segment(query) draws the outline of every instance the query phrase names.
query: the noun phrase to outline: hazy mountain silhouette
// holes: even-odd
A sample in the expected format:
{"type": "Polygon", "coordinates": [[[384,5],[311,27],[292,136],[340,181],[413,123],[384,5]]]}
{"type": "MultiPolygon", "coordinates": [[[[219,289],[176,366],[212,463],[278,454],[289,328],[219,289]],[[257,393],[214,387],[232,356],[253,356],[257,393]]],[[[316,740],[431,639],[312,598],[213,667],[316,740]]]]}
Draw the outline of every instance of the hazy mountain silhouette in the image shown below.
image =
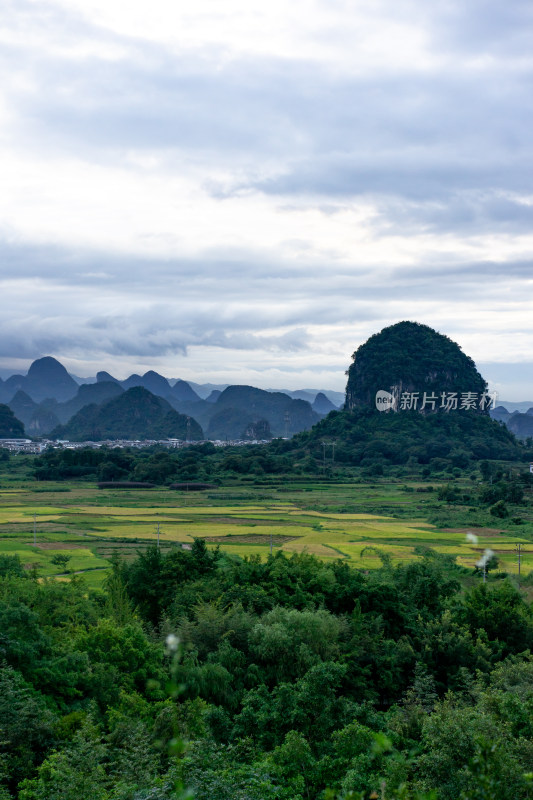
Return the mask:
{"type": "Polygon", "coordinates": [[[328,399],[324,393],[319,392],[312,403],[312,407],[315,412],[320,415],[323,416],[327,415],[330,411],[337,410],[337,407],[328,399]]]}
{"type": "Polygon", "coordinates": [[[36,402],[40,402],[46,398],[54,398],[59,401],[66,401],[75,395],[78,389],[78,385],[59,361],[51,357],[44,357],[33,362],[30,367],[26,376],[18,375],[13,375],[4,382],[3,391],[4,396],[7,391],[12,393],[12,398],[18,390],[22,390],[36,402]]]}
{"type": "Polygon", "coordinates": [[[84,407],[91,404],[95,404],[99,405],[123,393],[124,389],[117,383],[109,381],[81,385],[75,397],[65,403],[57,404],[54,411],[58,418],[58,422],[63,424],[67,422],[79,411],[84,407]]]}
{"type": "MultiPolygon", "coordinates": [[[[226,412],[230,409],[240,414],[240,430],[259,420],[265,420],[269,423],[271,431],[273,437],[288,436],[309,428],[319,420],[319,415],[315,413],[307,401],[291,399],[288,395],[279,392],[273,393],[250,386],[229,386],[220,395],[215,404],[211,404],[213,409],[208,430],[209,438],[220,438],[223,431],[223,419],[229,419],[229,415],[221,416],[221,412],[226,412]]],[[[234,421],[230,424],[234,431],[237,417],[233,416],[234,421]]]]}
{"type": "Polygon", "coordinates": [[[199,395],[192,389],[188,382],[179,379],[170,390],[171,395],[176,402],[183,404],[189,404],[199,402],[201,399],[199,395]]]}
{"type": "Polygon", "coordinates": [[[7,404],[14,414],[24,425],[24,428],[28,426],[38,405],[27,393],[20,389],[19,389],[11,400],[7,404]]]}
{"type": "Polygon", "coordinates": [[[175,411],[165,399],[155,396],[143,387],[133,387],[101,405],[93,404],[87,405],[77,412],[67,424],[58,427],[51,433],[56,437],[76,441],[114,439],[153,439],[172,438],[198,440],[203,438],[203,431],[196,421],[175,411]]]}

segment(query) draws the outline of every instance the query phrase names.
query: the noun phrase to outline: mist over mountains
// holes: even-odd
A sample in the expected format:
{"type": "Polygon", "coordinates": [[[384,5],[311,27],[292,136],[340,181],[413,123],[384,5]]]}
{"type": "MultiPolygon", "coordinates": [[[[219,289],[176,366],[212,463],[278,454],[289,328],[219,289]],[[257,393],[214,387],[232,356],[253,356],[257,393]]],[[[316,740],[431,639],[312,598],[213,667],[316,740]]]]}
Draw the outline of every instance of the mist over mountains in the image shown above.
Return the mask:
{"type": "Polygon", "coordinates": [[[213,439],[269,439],[276,436],[289,436],[311,427],[330,411],[343,404],[343,393],[326,390],[301,390],[281,392],[248,386],[235,386],[191,383],[180,379],[168,379],[152,370],[143,375],[133,374],[122,381],[105,371],[99,371],[94,378],[83,379],[70,374],[56,358],[44,357],[33,362],[26,375],[16,374],[0,381],[0,402],[8,405],[15,417],[23,423],[26,433],[33,436],[47,435],[75,440],[114,438],[179,438],[195,440],[205,437],[213,439]]]}

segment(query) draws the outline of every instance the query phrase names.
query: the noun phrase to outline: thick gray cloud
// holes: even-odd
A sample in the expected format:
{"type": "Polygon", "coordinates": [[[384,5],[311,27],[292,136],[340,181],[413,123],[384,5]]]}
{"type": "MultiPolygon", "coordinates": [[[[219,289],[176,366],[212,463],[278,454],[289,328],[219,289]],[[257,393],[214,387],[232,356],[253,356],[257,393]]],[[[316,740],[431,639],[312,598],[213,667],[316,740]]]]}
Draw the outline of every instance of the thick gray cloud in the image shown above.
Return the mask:
{"type": "Polygon", "coordinates": [[[363,338],[385,325],[405,317],[433,324],[482,356],[525,358],[531,309],[533,112],[531,103],[533,14],[529,2],[384,0],[362,5],[361,20],[344,0],[317,3],[313,13],[326,15],[329,23],[291,32],[268,46],[249,47],[246,31],[232,42],[211,34],[209,13],[205,18],[205,41],[180,47],[168,38],[133,33],[55,0],[7,4],[0,67],[5,78],[0,109],[4,130],[0,145],[9,196],[0,197],[0,283],[6,302],[0,325],[0,359],[30,359],[48,353],[84,362],[103,359],[102,365],[169,363],[186,357],[203,370],[222,369],[225,356],[233,370],[266,372],[269,386],[276,369],[307,382],[315,361],[322,375],[343,365],[363,338]]]}

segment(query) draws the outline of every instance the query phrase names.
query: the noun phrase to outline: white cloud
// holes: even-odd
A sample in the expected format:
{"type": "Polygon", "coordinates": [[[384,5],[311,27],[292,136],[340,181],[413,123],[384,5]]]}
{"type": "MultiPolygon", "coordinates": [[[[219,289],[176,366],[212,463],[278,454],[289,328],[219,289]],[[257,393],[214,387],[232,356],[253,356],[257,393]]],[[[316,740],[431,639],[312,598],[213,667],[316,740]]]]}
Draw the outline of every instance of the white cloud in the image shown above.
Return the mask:
{"type": "Polygon", "coordinates": [[[273,386],[316,384],[319,378],[341,389],[351,353],[369,334],[405,317],[429,324],[457,340],[468,354],[481,361],[526,361],[531,313],[532,200],[529,177],[532,162],[530,84],[533,64],[527,43],[532,26],[521,2],[424,3],[419,0],[298,0],[294,3],[202,0],[194,4],[106,0],[12,0],[7,6],[2,33],[0,105],[0,248],[3,253],[0,281],[5,312],[0,323],[0,364],[52,353],[80,372],[93,365],[118,372],[159,367],[164,373],[219,381],[238,380],[273,386]]]}

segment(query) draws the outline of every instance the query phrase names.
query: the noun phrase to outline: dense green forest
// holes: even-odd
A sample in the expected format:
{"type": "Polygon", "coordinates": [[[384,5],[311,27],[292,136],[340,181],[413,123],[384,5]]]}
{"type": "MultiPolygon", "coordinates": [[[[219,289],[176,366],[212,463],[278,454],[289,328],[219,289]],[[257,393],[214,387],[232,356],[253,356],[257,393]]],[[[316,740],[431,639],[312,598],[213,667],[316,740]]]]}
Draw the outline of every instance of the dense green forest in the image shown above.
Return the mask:
{"type": "Polygon", "coordinates": [[[0,559],[0,682],[1,797],[28,800],[167,800],[192,796],[200,800],[316,800],[328,798],[437,798],[441,800],[516,800],[533,796],[528,773],[533,772],[533,619],[529,602],[508,578],[483,580],[432,551],[423,551],[421,560],[393,568],[385,558],[382,568],[366,575],[337,560],[327,564],[307,554],[244,560],[209,550],[198,539],[189,553],[177,547],[162,554],[154,545],[129,563],[115,563],[104,592],[92,593],[76,576],[69,582],[42,581],[24,571],[16,556],[0,559]]]}
{"type": "Polygon", "coordinates": [[[138,385],[99,405],[94,402],[82,408],[64,425],[60,425],[51,432],[51,437],[66,438],[75,441],[130,438],[164,438],[168,437],[192,440],[199,440],[203,438],[203,431],[195,420],[174,410],[164,398],[157,397],[138,385]]]}
{"type": "Polygon", "coordinates": [[[374,401],[377,390],[390,390],[394,385],[399,391],[438,392],[446,391],[482,393],[487,387],[486,382],[477,370],[474,361],[464,353],[458,345],[449,338],[426,325],[409,321],[403,321],[387,327],[372,336],[356,350],[352,357],[352,363],[348,370],[348,380],[346,390],[346,405],[349,410],[374,407],[374,401]]]}
{"type": "Polygon", "coordinates": [[[276,439],[267,445],[250,445],[238,447],[216,447],[210,441],[174,450],[158,447],[135,450],[105,448],[70,450],[49,449],[35,460],[34,475],[39,480],[65,480],[84,477],[91,480],[143,480],[166,485],[181,480],[209,480],[240,476],[256,479],[267,476],[333,475],[337,477],[399,475],[408,470],[423,477],[452,475],[458,470],[476,469],[482,460],[527,462],[533,459],[533,444],[529,440],[520,445],[504,425],[485,416],[463,412],[426,416],[414,411],[387,415],[368,410],[350,412],[332,412],[314,427],[289,439],[276,439]]]}

